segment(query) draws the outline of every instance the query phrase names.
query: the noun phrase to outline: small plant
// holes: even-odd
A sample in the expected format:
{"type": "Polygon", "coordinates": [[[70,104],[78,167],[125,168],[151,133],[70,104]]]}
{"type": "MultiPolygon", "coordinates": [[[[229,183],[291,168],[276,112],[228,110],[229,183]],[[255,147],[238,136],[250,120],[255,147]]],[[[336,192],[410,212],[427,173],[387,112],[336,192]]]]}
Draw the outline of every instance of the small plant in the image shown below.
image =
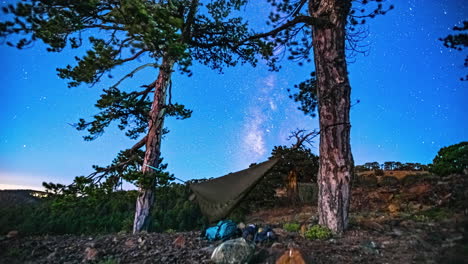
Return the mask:
{"type": "Polygon", "coordinates": [[[414,221],[421,222],[428,222],[430,220],[429,217],[425,216],[427,215],[417,214],[419,215],[415,215],[412,217],[414,221]]]}
{"type": "Polygon", "coordinates": [[[289,232],[295,232],[299,231],[300,227],[301,226],[297,223],[287,223],[283,225],[283,229],[289,232]]]}
{"type": "Polygon", "coordinates": [[[316,239],[323,240],[324,240],[332,237],[333,235],[332,231],[329,229],[325,227],[323,227],[319,225],[315,225],[305,232],[304,236],[308,239],[313,240],[318,240],[316,239]]]}
{"type": "Polygon", "coordinates": [[[11,249],[7,250],[6,255],[10,257],[12,257],[19,258],[23,256],[24,252],[19,248],[13,247],[15,248],[9,248],[11,249]]]}
{"type": "Polygon", "coordinates": [[[116,259],[110,258],[106,258],[108,259],[103,260],[97,263],[100,264],[117,264],[119,263],[116,259]]]}
{"type": "Polygon", "coordinates": [[[176,230],[172,229],[167,229],[166,228],[165,233],[172,234],[176,233],[176,230]]]}

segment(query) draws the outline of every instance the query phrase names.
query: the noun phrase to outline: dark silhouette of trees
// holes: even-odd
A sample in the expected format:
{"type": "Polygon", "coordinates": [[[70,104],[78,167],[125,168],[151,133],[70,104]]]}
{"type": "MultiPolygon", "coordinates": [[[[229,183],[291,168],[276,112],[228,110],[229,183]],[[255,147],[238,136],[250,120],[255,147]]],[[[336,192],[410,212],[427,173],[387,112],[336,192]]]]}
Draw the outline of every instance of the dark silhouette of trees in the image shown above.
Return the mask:
{"type": "Polygon", "coordinates": [[[441,148],[433,160],[433,163],[431,167],[431,172],[441,176],[446,176],[450,174],[459,173],[468,173],[468,142],[461,142],[456,144],[446,147],[441,148]]]}
{"type": "MultiPolygon", "coordinates": [[[[442,41],[444,46],[448,48],[454,49],[458,51],[462,51],[464,48],[468,47],[468,33],[467,35],[468,27],[468,21],[463,21],[463,26],[459,27],[457,26],[453,27],[454,32],[460,32],[455,34],[454,35],[450,34],[448,36],[438,39],[442,41]]],[[[468,67],[468,55],[466,55],[464,63],[464,67],[468,67]]],[[[468,74],[464,77],[459,78],[463,81],[467,81],[468,79],[468,74]]]]}

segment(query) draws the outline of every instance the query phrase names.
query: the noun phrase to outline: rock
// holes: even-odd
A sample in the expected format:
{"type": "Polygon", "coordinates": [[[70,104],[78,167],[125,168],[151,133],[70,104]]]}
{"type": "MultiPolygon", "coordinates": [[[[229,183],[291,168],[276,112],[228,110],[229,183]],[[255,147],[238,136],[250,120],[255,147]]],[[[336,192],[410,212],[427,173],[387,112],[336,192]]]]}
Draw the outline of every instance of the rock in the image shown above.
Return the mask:
{"type": "Polygon", "coordinates": [[[413,197],[416,197],[426,193],[430,191],[431,189],[431,185],[427,183],[423,183],[414,186],[408,189],[406,192],[413,197]]]}
{"type": "Polygon", "coordinates": [[[303,224],[300,228],[300,235],[304,237],[306,232],[308,228],[306,224],[303,224]]]}
{"type": "Polygon", "coordinates": [[[281,228],[274,228],[272,229],[275,234],[280,237],[284,237],[288,235],[288,232],[281,228]]]}
{"type": "Polygon", "coordinates": [[[362,225],[367,228],[373,230],[379,231],[383,231],[384,229],[384,227],[380,224],[374,221],[366,220],[362,221],[361,220],[361,225],[362,225]]]}
{"type": "Polygon", "coordinates": [[[47,257],[47,261],[49,262],[53,262],[53,259],[56,257],[57,253],[55,250],[54,252],[50,253],[47,257]]]}
{"type": "Polygon", "coordinates": [[[389,212],[393,214],[398,212],[400,210],[400,206],[399,205],[395,203],[391,203],[387,208],[388,208],[389,212]]]}
{"type": "Polygon", "coordinates": [[[136,246],[136,242],[132,239],[128,239],[124,244],[126,247],[132,249],[130,248],[135,248],[136,246]]]}
{"type": "Polygon", "coordinates": [[[211,256],[211,260],[215,263],[220,264],[235,264],[248,263],[252,257],[254,253],[255,249],[255,245],[247,242],[244,238],[239,238],[237,239],[229,240],[224,242],[217,247],[216,247],[211,256]]]}
{"type": "Polygon", "coordinates": [[[400,229],[394,228],[392,231],[393,235],[398,236],[402,236],[403,234],[403,233],[400,229]]]}
{"type": "Polygon", "coordinates": [[[361,245],[365,252],[372,254],[379,254],[379,249],[378,251],[379,246],[373,241],[365,241],[367,242],[363,242],[361,245]]]}
{"type": "Polygon", "coordinates": [[[138,240],[139,246],[140,247],[144,246],[146,242],[147,241],[143,238],[141,236],[138,240]]]}
{"type": "Polygon", "coordinates": [[[210,255],[212,254],[215,248],[215,246],[211,245],[208,246],[200,249],[200,251],[208,253],[210,255]]]}
{"type": "Polygon", "coordinates": [[[18,234],[19,234],[17,230],[11,230],[13,231],[9,231],[6,236],[6,238],[14,238],[18,236],[18,234]]]}
{"type": "Polygon", "coordinates": [[[84,256],[84,261],[92,261],[96,260],[98,253],[98,251],[94,248],[88,247],[85,249],[84,256]]]}
{"type": "Polygon", "coordinates": [[[284,248],[284,244],[278,242],[274,242],[271,246],[270,248],[273,249],[279,249],[284,248]]]}
{"type": "Polygon", "coordinates": [[[297,249],[292,248],[288,249],[277,259],[276,264],[306,264],[306,261],[305,261],[303,256],[299,250],[297,249]]]}
{"type": "Polygon", "coordinates": [[[186,240],[184,236],[182,235],[178,236],[173,242],[173,245],[179,248],[185,248],[186,240]]]}

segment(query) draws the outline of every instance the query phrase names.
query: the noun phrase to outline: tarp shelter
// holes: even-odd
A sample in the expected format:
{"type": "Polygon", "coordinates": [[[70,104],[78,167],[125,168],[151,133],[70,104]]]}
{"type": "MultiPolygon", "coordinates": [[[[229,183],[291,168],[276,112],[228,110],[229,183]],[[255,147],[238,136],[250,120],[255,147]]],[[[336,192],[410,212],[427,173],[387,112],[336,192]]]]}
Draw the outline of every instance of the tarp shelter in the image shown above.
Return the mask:
{"type": "Polygon", "coordinates": [[[224,176],[199,183],[195,183],[190,185],[191,190],[193,191],[200,206],[202,213],[207,216],[209,221],[212,222],[219,220],[227,216],[234,208],[252,189],[261,179],[279,160],[279,158],[274,158],[258,164],[244,170],[228,174],[224,176]]]}

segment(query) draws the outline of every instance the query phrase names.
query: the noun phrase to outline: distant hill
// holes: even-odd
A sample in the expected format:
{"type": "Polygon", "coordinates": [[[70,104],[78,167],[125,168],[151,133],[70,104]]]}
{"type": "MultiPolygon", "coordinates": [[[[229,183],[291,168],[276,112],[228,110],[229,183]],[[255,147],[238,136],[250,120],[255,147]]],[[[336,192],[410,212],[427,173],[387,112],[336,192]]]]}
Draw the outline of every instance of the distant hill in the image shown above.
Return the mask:
{"type": "Polygon", "coordinates": [[[29,190],[0,190],[0,207],[8,207],[17,205],[22,204],[33,204],[39,202],[41,197],[43,197],[47,195],[47,193],[41,191],[29,190]]]}

